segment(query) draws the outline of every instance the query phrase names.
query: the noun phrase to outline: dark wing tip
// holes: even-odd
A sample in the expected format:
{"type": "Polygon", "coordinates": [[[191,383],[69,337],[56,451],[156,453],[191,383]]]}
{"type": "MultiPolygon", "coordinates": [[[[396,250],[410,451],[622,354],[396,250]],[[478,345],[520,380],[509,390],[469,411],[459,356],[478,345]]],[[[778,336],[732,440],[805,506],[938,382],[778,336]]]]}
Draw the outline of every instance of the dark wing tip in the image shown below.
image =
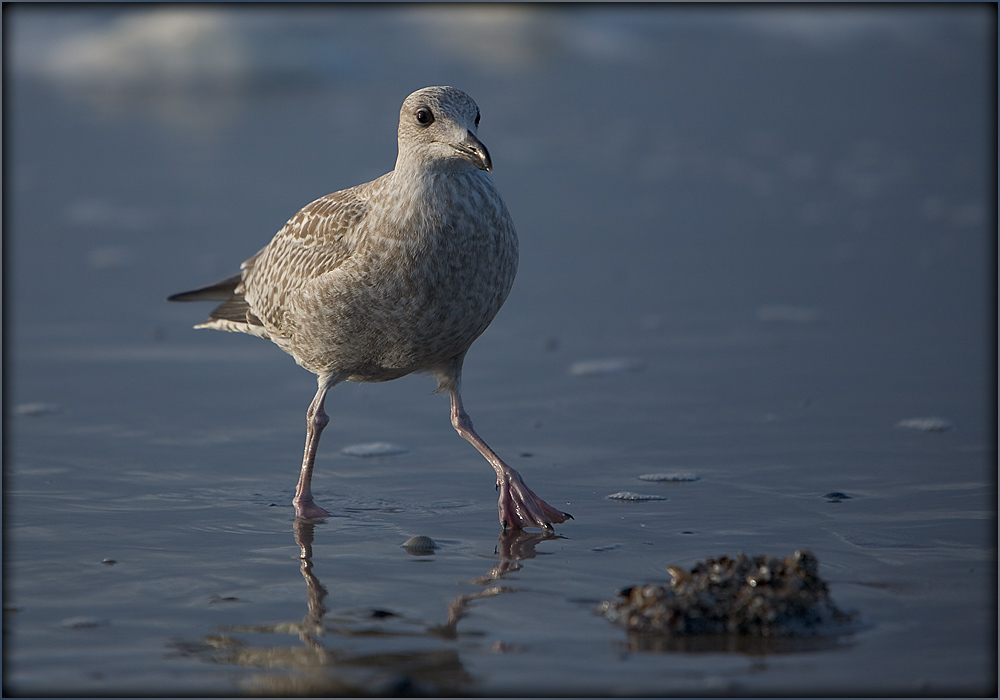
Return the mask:
{"type": "Polygon", "coordinates": [[[211,301],[226,301],[232,298],[236,288],[242,280],[243,275],[239,274],[208,286],[184,292],[174,294],[167,297],[166,302],[211,301]]]}

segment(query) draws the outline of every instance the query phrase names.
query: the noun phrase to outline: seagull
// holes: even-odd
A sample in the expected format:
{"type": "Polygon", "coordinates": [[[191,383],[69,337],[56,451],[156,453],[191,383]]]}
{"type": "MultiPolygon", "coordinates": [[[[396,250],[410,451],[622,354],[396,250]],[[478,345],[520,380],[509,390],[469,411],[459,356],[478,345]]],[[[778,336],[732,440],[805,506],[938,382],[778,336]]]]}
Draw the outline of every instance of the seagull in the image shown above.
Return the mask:
{"type": "Polygon", "coordinates": [[[481,114],[475,100],[456,87],[440,86],[420,89],[405,98],[399,114],[398,154],[394,170],[372,181],[321,197],[294,214],[267,245],[242,264],[240,273],[213,285],[169,296],[168,301],[221,301],[200,328],[247,333],[271,341],[318,377],[318,389],[307,410],[305,449],[293,503],[297,520],[315,521],[331,515],[314,501],[310,483],[320,437],[329,420],[323,406],[328,391],[340,382],[387,382],[415,372],[429,374],[450,398],[452,427],[484,456],[496,471],[499,519],[503,530],[539,527],[549,531],[572,516],[553,507],[533,493],[517,471],[504,462],[477,433],[463,405],[460,390],[463,363],[470,346],[485,331],[507,298],[517,271],[518,245],[515,227],[492,178],[492,162],[487,148],[476,136],[481,114]]]}

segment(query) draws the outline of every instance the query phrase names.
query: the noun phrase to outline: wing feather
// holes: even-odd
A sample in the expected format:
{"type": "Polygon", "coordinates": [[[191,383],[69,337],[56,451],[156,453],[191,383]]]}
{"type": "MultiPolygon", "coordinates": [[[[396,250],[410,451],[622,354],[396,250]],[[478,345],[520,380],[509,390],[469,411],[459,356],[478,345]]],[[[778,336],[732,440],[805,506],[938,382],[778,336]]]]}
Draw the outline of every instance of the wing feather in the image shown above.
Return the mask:
{"type": "Polygon", "coordinates": [[[338,268],[352,255],[363,232],[361,224],[368,210],[368,194],[383,178],[325,196],[309,204],[292,217],[265,248],[242,264],[242,282],[235,290],[245,298],[253,315],[272,333],[284,328],[284,314],[289,296],[315,278],[338,268]]]}
{"type": "Polygon", "coordinates": [[[176,302],[205,301],[220,301],[224,302],[214,309],[206,322],[196,325],[195,328],[208,328],[220,330],[244,332],[264,338],[269,338],[260,321],[252,312],[241,291],[242,275],[236,275],[219,282],[197,289],[168,296],[167,301],[176,302]]]}
{"type": "Polygon", "coordinates": [[[369,197],[391,173],[374,181],[324,196],[305,206],[280,229],[269,244],[243,263],[239,274],[208,286],[168,297],[168,301],[223,301],[211,313],[207,321],[194,327],[249,333],[266,339],[281,334],[288,297],[317,277],[340,267],[353,253],[364,232],[364,227],[360,225],[367,213],[369,197]]]}

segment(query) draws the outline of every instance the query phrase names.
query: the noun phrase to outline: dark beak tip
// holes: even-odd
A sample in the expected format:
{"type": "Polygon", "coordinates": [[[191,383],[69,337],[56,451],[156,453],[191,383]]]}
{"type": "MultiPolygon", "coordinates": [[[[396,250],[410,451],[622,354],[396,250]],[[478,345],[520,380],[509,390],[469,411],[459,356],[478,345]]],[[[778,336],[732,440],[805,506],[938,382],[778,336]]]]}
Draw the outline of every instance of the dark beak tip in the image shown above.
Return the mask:
{"type": "Polygon", "coordinates": [[[467,133],[467,138],[461,143],[457,143],[452,146],[460,156],[474,165],[479,169],[488,172],[492,172],[493,168],[491,158],[488,149],[471,131],[467,133]]]}
{"type": "Polygon", "coordinates": [[[480,167],[487,172],[492,172],[493,170],[492,160],[488,151],[482,144],[478,154],[480,158],[480,167]]]}

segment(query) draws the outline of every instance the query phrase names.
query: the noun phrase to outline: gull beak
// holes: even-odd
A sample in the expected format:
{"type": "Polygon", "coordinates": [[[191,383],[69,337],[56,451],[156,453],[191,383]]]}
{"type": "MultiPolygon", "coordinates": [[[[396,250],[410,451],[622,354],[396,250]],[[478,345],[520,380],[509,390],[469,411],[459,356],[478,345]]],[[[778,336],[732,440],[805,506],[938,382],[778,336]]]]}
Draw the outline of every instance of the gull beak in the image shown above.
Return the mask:
{"type": "Polygon", "coordinates": [[[471,163],[481,170],[492,172],[492,162],[488,151],[484,144],[470,131],[467,131],[465,137],[461,142],[451,144],[459,156],[471,163]]]}

